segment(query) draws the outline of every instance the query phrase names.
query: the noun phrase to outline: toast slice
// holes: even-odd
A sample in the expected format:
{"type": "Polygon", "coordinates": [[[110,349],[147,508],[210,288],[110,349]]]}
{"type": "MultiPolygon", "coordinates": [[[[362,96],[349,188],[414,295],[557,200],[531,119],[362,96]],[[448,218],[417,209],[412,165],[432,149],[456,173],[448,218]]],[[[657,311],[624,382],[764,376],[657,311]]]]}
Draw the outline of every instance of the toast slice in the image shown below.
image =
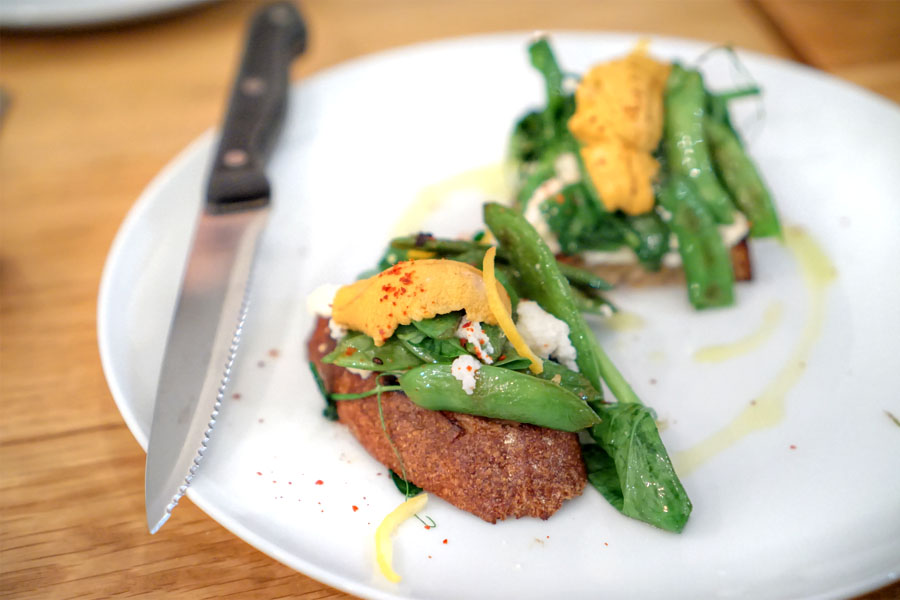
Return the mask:
{"type": "MultiPolygon", "coordinates": [[[[577,435],[536,426],[443,411],[430,411],[414,404],[401,392],[384,392],[380,398],[384,427],[379,414],[379,400],[374,396],[356,400],[343,400],[337,402],[338,418],[374,458],[398,474],[404,471],[409,481],[446,501],[491,523],[511,517],[536,517],[547,519],[561,507],[564,501],[581,494],[586,484],[586,474],[577,435]]],[[[316,365],[328,393],[356,393],[373,389],[376,377],[363,378],[341,367],[322,363],[322,358],[334,349],[336,342],[329,336],[328,319],[320,317],[308,342],[309,359],[316,365]]]]}
{"type": "MultiPolygon", "coordinates": [[[[639,263],[625,264],[599,264],[587,266],[578,256],[570,256],[558,255],[557,260],[588,269],[595,274],[603,278],[611,284],[616,286],[635,287],[649,287],[669,285],[684,285],[685,279],[683,270],[679,267],[663,267],[657,271],[647,271],[639,263]]],[[[735,281],[752,281],[752,268],[747,238],[732,246],[730,251],[735,281]]]]}

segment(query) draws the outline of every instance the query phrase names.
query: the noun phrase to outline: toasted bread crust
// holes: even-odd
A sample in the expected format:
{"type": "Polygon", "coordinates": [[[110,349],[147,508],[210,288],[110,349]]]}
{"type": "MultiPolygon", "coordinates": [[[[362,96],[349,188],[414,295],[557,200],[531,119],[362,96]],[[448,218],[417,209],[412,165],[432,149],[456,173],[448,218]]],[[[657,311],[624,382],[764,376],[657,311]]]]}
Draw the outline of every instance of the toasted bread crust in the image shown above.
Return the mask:
{"type": "MultiPolygon", "coordinates": [[[[663,267],[657,271],[647,271],[639,263],[627,264],[599,264],[587,266],[578,256],[558,255],[557,260],[585,268],[616,286],[635,287],[651,287],[671,285],[684,285],[685,281],[684,273],[682,268],[663,267]]],[[[730,253],[735,277],[735,281],[752,281],[752,267],[747,240],[743,239],[730,249],[730,253]]]]}
{"type": "MultiPolygon", "coordinates": [[[[397,473],[404,471],[411,482],[455,505],[491,523],[510,517],[537,517],[546,519],[559,509],[564,501],[581,494],[586,484],[586,475],[576,434],[524,424],[442,411],[430,411],[415,405],[401,392],[386,392],[381,395],[381,406],[384,422],[383,428],[376,397],[338,401],[338,416],[371,455],[397,473]],[[403,469],[396,455],[402,456],[403,469]]],[[[340,367],[321,363],[321,358],[334,348],[335,342],[330,338],[326,319],[320,318],[308,342],[309,357],[316,364],[329,393],[357,393],[374,387],[374,376],[364,379],[340,367]]]]}

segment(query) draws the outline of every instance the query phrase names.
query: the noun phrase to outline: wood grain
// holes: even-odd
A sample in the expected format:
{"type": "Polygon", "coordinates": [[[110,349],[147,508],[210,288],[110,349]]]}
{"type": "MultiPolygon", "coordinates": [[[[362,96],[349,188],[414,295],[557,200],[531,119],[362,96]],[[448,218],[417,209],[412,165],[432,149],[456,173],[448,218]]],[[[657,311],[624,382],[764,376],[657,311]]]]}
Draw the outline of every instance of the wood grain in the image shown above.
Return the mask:
{"type": "Polygon", "coordinates": [[[889,0],[862,2],[851,0],[833,0],[825,2],[818,0],[759,0],[759,9],[789,43],[800,60],[881,94],[895,101],[900,101],[900,2],[889,0]]]}
{"type": "MultiPolygon", "coordinates": [[[[0,85],[11,99],[0,124],[0,524],[0,596],[12,598],[106,598],[111,596],[217,598],[351,598],[269,559],[229,533],[188,502],[180,503],[176,521],[154,537],[146,533],[143,500],[143,453],[123,424],[102,375],[96,342],[96,299],[103,263],[118,226],[143,188],[175,154],[220,119],[247,18],[259,2],[218,2],[153,20],[85,30],[42,32],[3,31],[0,37],[0,85]]],[[[300,77],[357,56],[400,45],[463,34],[503,30],[570,29],[638,31],[730,42],[765,53],[814,61],[884,93],[897,93],[897,43],[869,40],[862,25],[855,25],[854,51],[825,52],[832,31],[863,3],[828,7],[811,28],[797,24],[797,12],[737,0],[676,2],[508,1],[485,2],[308,0],[303,4],[313,34],[309,53],[293,72],[300,77]]],[[[878,594],[870,598],[897,597],[897,586],[878,594]]],[[[884,6],[872,9],[876,21],[884,19],[884,6]]]]}

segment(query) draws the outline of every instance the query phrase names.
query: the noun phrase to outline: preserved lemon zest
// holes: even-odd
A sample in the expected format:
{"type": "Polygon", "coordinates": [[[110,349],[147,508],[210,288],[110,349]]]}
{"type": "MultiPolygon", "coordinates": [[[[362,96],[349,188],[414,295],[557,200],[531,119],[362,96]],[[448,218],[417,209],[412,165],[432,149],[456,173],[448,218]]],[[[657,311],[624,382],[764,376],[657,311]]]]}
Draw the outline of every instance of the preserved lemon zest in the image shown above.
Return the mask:
{"type": "Polygon", "coordinates": [[[516,328],[511,316],[502,301],[497,289],[497,284],[495,274],[494,263],[496,252],[496,247],[492,246],[486,252],[483,263],[483,276],[487,297],[488,305],[499,326],[519,354],[532,361],[528,368],[535,374],[539,374],[543,372],[542,360],[534,354],[516,328]]]}
{"type": "Polygon", "coordinates": [[[392,534],[402,522],[413,516],[424,508],[428,498],[427,494],[423,493],[405,501],[386,516],[376,530],[375,539],[376,560],[380,570],[387,579],[395,583],[401,581],[401,576],[393,570],[392,565],[393,549],[391,539],[392,534]]]}

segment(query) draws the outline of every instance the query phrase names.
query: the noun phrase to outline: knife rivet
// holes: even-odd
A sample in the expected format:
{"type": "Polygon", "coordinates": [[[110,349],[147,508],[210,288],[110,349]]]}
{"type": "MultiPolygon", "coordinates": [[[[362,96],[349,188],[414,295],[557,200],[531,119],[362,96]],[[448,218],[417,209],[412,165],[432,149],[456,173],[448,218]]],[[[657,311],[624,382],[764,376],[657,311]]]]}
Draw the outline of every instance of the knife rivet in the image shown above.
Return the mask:
{"type": "Polygon", "coordinates": [[[223,156],[223,164],[228,167],[233,168],[240,167],[246,165],[248,161],[248,155],[244,150],[238,149],[233,149],[225,152],[223,156]]]}
{"type": "Polygon", "coordinates": [[[260,96],[264,91],[266,87],[266,83],[264,79],[256,76],[251,76],[242,80],[241,85],[241,89],[244,94],[248,96],[260,96]]]}
{"type": "Polygon", "coordinates": [[[269,12],[269,17],[272,23],[281,26],[285,25],[291,21],[291,14],[287,8],[283,6],[274,6],[269,12]]]}

